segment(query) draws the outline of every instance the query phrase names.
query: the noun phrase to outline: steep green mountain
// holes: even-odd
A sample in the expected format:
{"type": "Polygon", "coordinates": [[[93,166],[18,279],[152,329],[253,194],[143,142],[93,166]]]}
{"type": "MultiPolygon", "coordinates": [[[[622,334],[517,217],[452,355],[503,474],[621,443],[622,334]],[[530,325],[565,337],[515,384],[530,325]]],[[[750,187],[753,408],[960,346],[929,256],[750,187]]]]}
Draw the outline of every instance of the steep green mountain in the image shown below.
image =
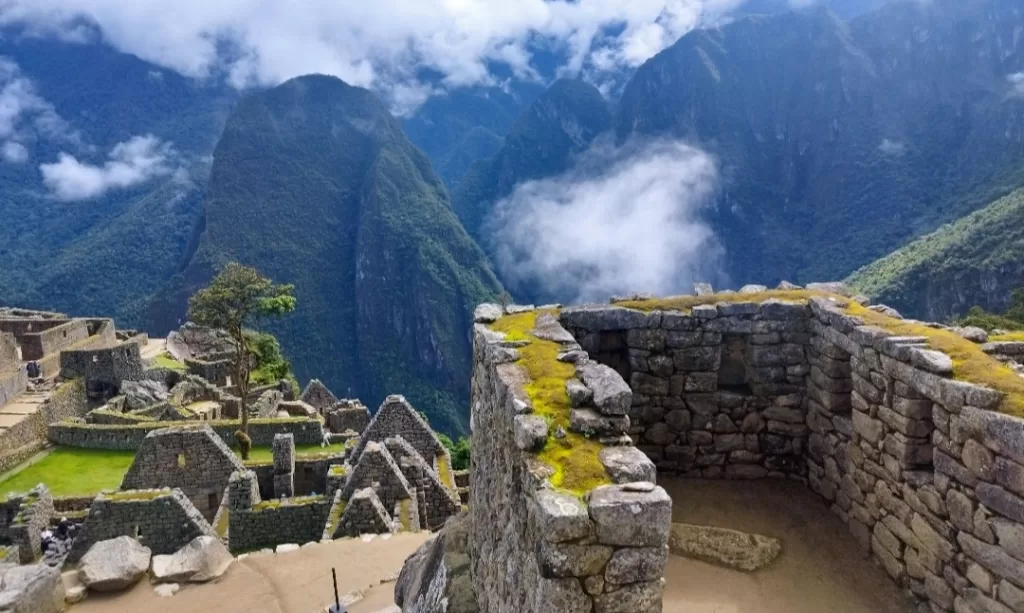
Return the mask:
{"type": "Polygon", "coordinates": [[[451,191],[474,161],[490,158],[497,153],[512,125],[523,109],[544,91],[539,85],[516,81],[506,89],[495,87],[476,87],[456,89],[445,94],[432,97],[402,123],[410,140],[430,158],[438,174],[451,191]]]}
{"type": "Polygon", "coordinates": [[[217,265],[232,259],[257,268],[279,283],[295,283],[299,309],[273,327],[300,380],[318,376],[340,396],[359,396],[370,406],[380,402],[386,394],[403,393],[431,418],[433,425],[455,435],[467,431],[471,349],[468,336],[474,305],[501,292],[483,254],[461,226],[449,204],[447,194],[426,156],[409,142],[398,123],[372,93],[327,76],[305,76],[243,98],[229,118],[215,152],[205,203],[205,228],[189,264],[150,305],[151,328],[162,332],[176,326],[185,311],[187,295],[210,279],[217,265]]]}
{"type": "Polygon", "coordinates": [[[991,312],[1004,312],[1010,305],[1011,292],[1024,284],[1024,190],[1018,190],[955,222],[947,225],[858,270],[848,280],[854,287],[879,301],[894,307],[907,315],[941,321],[956,315],[963,315],[971,306],[978,305],[991,312]]]}
{"type": "Polygon", "coordinates": [[[15,134],[27,157],[21,161],[0,160],[0,304],[17,304],[80,314],[115,315],[123,326],[139,325],[139,304],[182,268],[202,219],[202,192],[210,166],[206,158],[211,152],[236,94],[214,84],[199,83],[100,44],[82,44],[18,36],[18,32],[0,31],[0,62],[17,68],[5,104],[32,107],[15,121],[15,134]],[[141,183],[73,201],[54,199],[45,185],[39,165],[56,162],[60,153],[70,154],[82,164],[101,169],[111,161],[109,156],[115,145],[148,134],[159,140],[166,170],[141,183]],[[28,91],[31,104],[24,103],[28,91]]]}
{"type": "Polygon", "coordinates": [[[911,240],[992,200],[977,197],[986,190],[997,195],[1024,183],[1024,97],[1011,77],[1024,69],[1024,14],[1014,0],[896,2],[845,23],[825,8],[738,20],[719,29],[695,30],[644,64],[624,91],[615,125],[619,140],[640,135],[685,138],[716,154],[721,168],[720,195],[710,220],[726,250],[726,269],[733,284],[840,278],[911,240]]]}
{"type": "Polygon", "coordinates": [[[486,241],[482,227],[496,202],[510,193],[516,185],[524,181],[556,175],[570,167],[573,155],[586,149],[594,138],[611,127],[611,116],[606,102],[596,88],[581,80],[562,79],[557,81],[516,120],[502,148],[494,157],[474,164],[452,192],[452,205],[469,234],[486,247],[486,241]]]}

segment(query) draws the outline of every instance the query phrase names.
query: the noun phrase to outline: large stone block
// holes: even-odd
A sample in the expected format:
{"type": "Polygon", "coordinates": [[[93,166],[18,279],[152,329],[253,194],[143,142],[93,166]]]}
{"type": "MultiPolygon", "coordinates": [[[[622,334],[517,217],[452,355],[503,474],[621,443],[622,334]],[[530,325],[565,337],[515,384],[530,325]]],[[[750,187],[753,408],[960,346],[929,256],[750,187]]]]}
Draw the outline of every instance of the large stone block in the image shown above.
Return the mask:
{"type": "Polygon", "coordinates": [[[599,459],[614,482],[618,484],[642,481],[654,483],[656,479],[656,469],[654,464],[643,452],[632,446],[621,446],[619,447],[605,447],[599,453],[599,459]]]}
{"type": "Polygon", "coordinates": [[[583,363],[576,366],[576,375],[592,390],[594,404],[603,415],[626,415],[629,411],[632,399],[633,392],[618,373],[607,366],[593,362],[583,363]]]}
{"type": "Polygon", "coordinates": [[[547,490],[540,490],[534,493],[531,507],[541,535],[549,541],[557,543],[570,541],[587,537],[593,533],[594,527],[590,519],[587,507],[578,499],[570,495],[547,490]]]}
{"type": "MultiPolygon", "coordinates": [[[[662,609],[662,587],[660,581],[648,581],[650,582],[635,583],[623,586],[617,590],[608,592],[595,596],[594,601],[594,613],[660,613],[662,609]]],[[[549,609],[553,611],[562,611],[559,609],[549,609]]]]}
{"type": "Polygon", "coordinates": [[[641,484],[624,485],[599,487],[590,493],[588,503],[589,513],[595,524],[599,543],[611,545],[641,547],[657,547],[667,543],[670,529],[672,501],[664,489],[651,485],[650,489],[641,484]]]}

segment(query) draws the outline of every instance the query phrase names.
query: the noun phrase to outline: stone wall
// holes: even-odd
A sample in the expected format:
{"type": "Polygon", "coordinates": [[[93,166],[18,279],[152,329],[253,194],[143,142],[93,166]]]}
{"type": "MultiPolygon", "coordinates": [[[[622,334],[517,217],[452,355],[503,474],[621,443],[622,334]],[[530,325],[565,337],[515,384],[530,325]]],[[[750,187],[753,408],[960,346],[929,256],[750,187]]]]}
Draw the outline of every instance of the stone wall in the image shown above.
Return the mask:
{"type": "Polygon", "coordinates": [[[345,399],[334,404],[323,411],[328,428],[331,432],[342,433],[350,430],[361,434],[370,423],[370,412],[360,401],[345,399]]]}
{"type": "Polygon", "coordinates": [[[808,431],[804,418],[805,378],[809,371],[806,356],[808,306],[769,300],[763,304],[745,303],[698,306],[689,313],[652,311],[646,312],[610,306],[563,309],[559,319],[593,358],[615,369],[629,384],[633,392],[629,432],[640,449],[648,454],[661,472],[707,477],[758,478],[766,476],[802,475],[806,469],[802,457],[808,431]]]}
{"type": "Polygon", "coordinates": [[[270,501],[257,504],[252,509],[231,509],[229,519],[229,544],[232,552],[248,551],[290,543],[301,544],[321,539],[332,503],[324,496],[309,497],[303,497],[278,501],[270,501]]]}
{"type": "MultiPolygon", "coordinates": [[[[615,475],[608,474],[608,482],[625,481],[629,483],[600,486],[580,497],[550,489],[549,479],[555,472],[524,447],[521,425],[532,404],[523,387],[529,378],[525,368],[516,364],[518,343],[504,343],[501,336],[480,323],[475,327],[471,425],[473,434],[470,504],[473,584],[481,611],[489,613],[610,612],[654,613],[661,611],[662,589],[661,580],[667,556],[672,502],[663,489],[654,485],[654,465],[633,447],[604,447],[620,453],[623,461],[615,463],[615,475]]],[[[595,379],[586,389],[604,405],[609,387],[626,387],[610,369],[599,384],[595,379]]],[[[501,315],[501,307],[486,305],[478,309],[477,322],[490,322],[501,315]]],[[[546,337],[564,339],[568,335],[555,324],[544,327],[546,337]]],[[[566,354],[583,363],[587,357],[565,342],[566,354]]],[[[616,436],[614,442],[629,443],[616,436]]]]}
{"type": "Polygon", "coordinates": [[[0,473],[10,469],[25,461],[40,450],[45,445],[47,424],[65,418],[83,416],[89,408],[85,397],[84,386],[81,380],[74,380],[65,383],[56,389],[35,414],[29,416],[13,426],[0,433],[0,473]]]}
{"type": "Polygon", "coordinates": [[[938,611],[1007,613],[1024,611],[1024,420],[993,411],[1002,399],[999,393],[950,378],[954,366],[947,356],[928,349],[924,337],[898,337],[851,317],[824,300],[812,300],[813,317],[808,324],[812,334],[811,379],[820,381],[808,400],[808,424],[812,431],[806,453],[810,487],[824,497],[861,543],[897,582],[938,611]]]}
{"type": "Polygon", "coordinates": [[[353,461],[357,461],[366,445],[371,442],[383,443],[386,438],[393,436],[400,436],[408,443],[429,463],[433,464],[434,458],[447,452],[428,424],[402,395],[390,395],[385,400],[366,428],[360,441],[352,456],[353,461]]]}
{"type": "Polygon", "coordinates": [[[7,537],[12,545],[17,546],[20,564],[30,564],[41,556],[41,531],[48,525],[53,512],[53,503],[51,494],[45,485],[40,484],[26,494],[9,497],[8,503],[16,506],[14,514],[7,528],[7,537]]]}
{"type": "Polygon", "coordinates": [[[230,359],[211,361],[190,358],[186,358],[185,363],[189,374],[199,376],[208,381],[218,386],[223,386],[227,385],[230,377],[233,363],[230,359]]]}
{"type": "Polygon", "coordinates": [[[28,380],[27,373],[19,358],[17,346],[13,335],[6,333],[0,333],[0,407],[11,401],[27,388],[28,380]]]}
{"type": "Polygon", "coordinates": [[[208,427],[173,427],[149,432],[124,477],[120,487],[124,490],[179,488],[205,518],[212,519],[218,508],[231,475],[236,471],[244,470],[244,466],[227,445],[208,427]]]}
{"type": "Polygon", "coordinates": [[[21,348],[22,361],[39,360],[48,355],[54,354],[88,337],[89,331],[87,320],[77,319],[70,320],[64,319],[42,320],[30,319],[0,319],[0,331],[13,334],[21,348]]]}
{"type": "MultiPolygon", "coordinates": [[[[157,422],[134,425],[107,425],[61,422],[48,425],[47,434],[50,441],[59,445],[88,448],[118,450],[135,450],[139,448],[150,431],[171,426],[194,425],[189,423],[157,422]]],[[[320,444],[323,438],[321,422],[314,419],[291,418],[287,419],[253,419],[249,421],[249,433],[254,445],[270,445],[276,433],[293,433],[297,445],[320,444]]],[[[230,445],[234,444],[234,432],[238,430],[239,422],[230,420],[205,422],[222,439],[230,445]]]]}
{"type": "Polygon", "coordinates": [[[83,377],[90,383],[99,383],[117,388],[124,380],[135,381],[142,378],[143,366],[140,354],[140,345],[136,342],[126,342],[113,347],[62,351],[60,359],[61,374],[66,378],[83,377]]]}
{"type": "Polygon", "coordinates": [[[181,490],[158,490],[122,491],[111,494],[100,494],[95,499],[68,556],[70,562],[77,562],[94,543],[122,536],[129,536],[136,538],[156,555],[173,553],[199,536],[215,536],[212,528],[181,490]]]}

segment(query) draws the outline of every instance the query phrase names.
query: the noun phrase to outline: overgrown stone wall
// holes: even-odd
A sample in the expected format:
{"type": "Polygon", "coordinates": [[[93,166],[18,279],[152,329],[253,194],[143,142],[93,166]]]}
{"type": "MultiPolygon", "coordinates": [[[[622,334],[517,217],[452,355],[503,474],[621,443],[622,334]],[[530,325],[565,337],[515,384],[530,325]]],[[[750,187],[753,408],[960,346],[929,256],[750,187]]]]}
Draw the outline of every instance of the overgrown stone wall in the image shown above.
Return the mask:
{"type": "Polygon", "coordinates": [[[302,544],[321,539],[332,503],[324,496],[307,498],[303,497],[278,501],[274,500],[257,504],[250,509],[231,509],[229,519],[229,541],[231,552],[241,552],[291,543],[302,544]]]}
{"type": "Polygon", "coordinates": [[[812,431],[806,452],[810,487],[832,503],[832,510],[847,522],[852,533],[898,583],[929,604],[934,611],[1024,612],[1024,420],[993,411],[1001,401],[1000,393],[950,378],[954,366],[947,356],[927,348],[924,337],[898,337],[849,315],[823,300],[811,300],[814,316],[808,324],[817,353],[811,356],[812,378],[825,382],[809,399],[808,424],[812,431]],[[827,382],[849,380],[849,386],[827,382]],[[831,386],[832,395],[820,394],[831,386]],[[849,369],[838,365],[848,360],[849,369]]]}
{"type": "MultiPolygon", "coordinates": [[[[523,367],[516,364],[518,342],[504,342],[501,335],[480,324],[475,327],[472,414],[473,445],[470,498],[472,582],[481,611],[489,613],[608,612],[654,613],[661,611],[662,590],[661,579],[668,552],[671,501],[665,491],[651,483],[631,482],[654,479],[654,465],[631,447],[605,447],[630,458],[618,464],[617,479],[631,483],[599,486],[580,499],[575,494],[551,490],[549,481],[554,471],[517,443],[514,425],[532,405],[524,386],[529,379],[523,367]]],[[[486,305],[478,310],[477,321],[492,321],[501,315],[501,307],[486,305]]],[[[555,324],[545,328],[544,335],[563,339],[569,335],[555,324]]],[[[598,388],[596,396],[604,399],[606,390],[598,388]]],[[[586,359],[576,351],[575,359],[586,359]]]]}
{"type": "Polygon", "coordinates": [[[706,477],[752,478],[805,473],[802,457],[808,432],[804,412],[805,378],[809,371],[806,356],[808,306],[769,300],[763,303],[725,303],[695,307],[690,313],[652,311],[646,312],[610,306],[563,309],[560,320],[592,357],[616,369],[629,383],[633,392],[629,433],[656,464],[659,471],[706,477]]]}
{"type": "Polygon", "coordinates": [[[32,456],[44,446],[46,439],[47,424],[63,418],[83,416],[88,409],[88,405],[82,380],[73,380],[65,383],[56,389],[38,411],[0,433],[0,473],[11,469],[32,456]]]}
{"type": "Polygon", "coordinates": [[[41,554],[41,531],[48,525],[53,512],[53,503],[51,494],[45,485],[40,484],[24,495],[13,496],[7,501],[15,506],[15,511],[7,530],[7,536],[11,544],[17,547],[20,564],[28,564],[34,562],[41,554]]]}
{"type": "Polygon", "coordinates": [[[111,494],[101,494],[96,497],[68,556],[70,562],[77,562],[94,543],[123,536],[136,538],[156,555],[173,553],[199,536],[216,536],[211,526],[181,490],[144,490],[122,491],[111,494]]]}
{"type": "Polygon", "coordinates": [[[568,309],[560,317],[585,349],[630,379],[633,395],[631,435],[661,470],[706,477],[796,476],[827,500],[855,537],[895,581],[934,611],[1024,613],[1024,419],[998,412],[1003,394],[953,378],[954,364],[949,357],[928,347],[928,336],[901,336],[870,324],[847,311],[844,299],[817,297],[791,304],[774,300],[750,303],[734,296],[715,304],[696,305],[688,313],[631,310],[612,306],[568,309]]]}
{"type": "MultiPolygon", "coordinates": [[[[50,441],[59,445],[87,448],[117,450],[137,450],[149,432],[156,429],[180,425],[190,425],[198,427],[198,424],[165,422],[156,422],[134,425],[107,425],[60,422],[48,426],[47,435],[50,441]]],[[[254,445],[270,445],[276,433],[293,433],[297,445],[320,444],[323,438],[322,425],[317,419],[292,418],[288,419],[254,419],[249,421],[249,434],[254,445]]],[[[230,445],[234,443],[234,433],[240,427],[237,420],[204,422],[222,439],[230,445]]]]}

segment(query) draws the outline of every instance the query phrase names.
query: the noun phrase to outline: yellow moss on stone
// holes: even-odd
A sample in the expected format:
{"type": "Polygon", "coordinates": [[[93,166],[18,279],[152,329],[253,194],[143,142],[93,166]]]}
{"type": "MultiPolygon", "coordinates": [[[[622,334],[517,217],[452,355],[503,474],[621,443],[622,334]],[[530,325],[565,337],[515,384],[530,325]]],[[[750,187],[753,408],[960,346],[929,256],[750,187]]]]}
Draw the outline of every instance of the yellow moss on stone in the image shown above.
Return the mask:
{"type": "Polygon", "coordinates": [[[162,489],[153,491],[126,491],[103,494],[106,499],[114,501],[147,501],[155,499],[162,496],[171,496],[171,489],[162,489]]]}
{"type": "Polygon", "coordinates": [[[436,458],[436,463],[439,479],[445,486],[453,490],[453,491],[457,489],[445,454],[441,453],[436,458]]]}
{"type": "Polygon", "coordinates": [[[655,310],[668,311],[688,312],[695,306],[723,303],[761,302],[772,299],[795,302],[806,302],[812,297],[824,297],[833,295],[822,291],[800,290],[768,290],[763,292],[751,293],[740,293],[714,294],[699,296],[690,295],[642,300],[634,300],[617,302],[613,305],[644,311],[651,311],[655,310]]]}
{"type": "Polygon", "coordinates": [[[491,325],[491,329],[506,334],[506,341],[529,341],[528,345],[518,348],[521,358],[517,363],[525,368],[530,380],[524,387],[534,408],[534,414],[547,420],[549,431],[547,443],[537,455],[538,459],[552,468],[555,474],[550,479],[553,486],[580,496],[598,486],[611,482],[597,455],[603,447],[599,442],[570,431],[569,426],[571,408],[565,382],[576,375],[574,364],[557,361],[561,346],[555,342],[537,338],[530,332],[534,329],[537,316],[543,313],[558,314],[558,310],[541,310],[506,316],[491,325]],[[560,425],[567,434],[561,439],[554,438],[554,433],[560,425]]]}
{"type": "Polygon", "coordinates": [[[222,508],[215,528],[216,534],[222,538],[228,534],[229,526],[229,521],[230,514],[227,508],[222,508]]]}
{"type": "Polygon", "coordinates": [[[1016,332],[1009,332],[1005,334],[991,336],[989,339],[990,342],[1024,342],[1024,331],[1020,331],[1016,332]]]}
{"type": "Polygon", "coordinates": [[[980,345],[966,339],[954,332],[890,317],[851,302],[846,308],[847,313],[862,318],[866,324],[874,325],[894,334],[902,336],[921,336],[927,338],[929,347],[946,354],[952,359],[954,370],[953,379],[978,384],[1006,394],[999,408],[1000,412],[1024,418],[1024,380],[1006,365],[983,352],[980,345]]]}

